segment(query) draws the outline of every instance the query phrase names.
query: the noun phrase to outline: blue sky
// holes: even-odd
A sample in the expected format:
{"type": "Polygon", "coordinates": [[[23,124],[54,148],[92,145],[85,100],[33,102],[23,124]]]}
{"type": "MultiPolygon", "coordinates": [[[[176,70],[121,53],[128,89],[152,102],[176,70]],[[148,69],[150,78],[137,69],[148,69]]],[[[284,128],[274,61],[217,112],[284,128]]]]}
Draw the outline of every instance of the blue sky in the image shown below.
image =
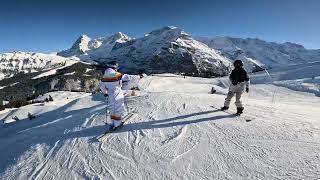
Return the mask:
{"type": "Polygon", "coordinates": [[[259,38],[267,41],[280,42],[292,42],[301,44],[308,48],[320,49],[320,1],[316,0],[221,0],[142,0],[20,0],[0,0],[0,52],[21,51],[48,52],[58,51],[69,48],[79,35],[86,34],[91,37],[108,36],[120,31],[125,33],[132,37],[139,37],[157,28],[169,25],[177,26],[194,36],[205,36],[212,37],[217,36],[248,37],[259,38]]]}

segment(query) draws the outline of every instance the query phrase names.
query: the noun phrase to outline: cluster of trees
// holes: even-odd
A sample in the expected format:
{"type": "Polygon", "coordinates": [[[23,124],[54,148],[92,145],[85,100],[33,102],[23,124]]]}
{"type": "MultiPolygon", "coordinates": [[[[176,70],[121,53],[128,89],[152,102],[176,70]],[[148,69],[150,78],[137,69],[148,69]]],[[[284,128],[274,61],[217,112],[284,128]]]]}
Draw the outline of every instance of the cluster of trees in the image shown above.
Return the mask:
{"type": "Polygon", "coordinates": [[[49,97],[45,99],[45,102],[53,101],[53,99],[51,95],[49,95],[49,97]]]}
{"type": "Polygon", "coordinates": [[[15,100],[9,101],[9,103],[5,105],[4,104],[4,108],[18,108],[22,106],[25,106],[31,104],[31,102],[25,100],[21,100],[22,99],[18,100],[15,100]]]}
{"type": "Polygon", "coordinates": [[[19,101],[24,100],[29,101],[37,97],[41,94],[44,94],[51,91],[56,91],[60,90],[65,91],[70,91],[93,92],[98,86],[98,82],[101,77],[102,73],[99,71],[87,71],[87,69],[93,69],[97,68],[87,64],[79,63],[74,64],[74,65],[58,70],[56,74],[35,79],[31,79],[41,73],[34,73],[28,74],[20,73],[10,78],[6,78],[0,81],[0,86],[6,86],[0,92],[0,98],[9,101],[19,101]],[[72,75],[63,75],[71,72],[76,72],[72,75]]]}
{"type": "MultiPolygon", "coordinates": [[[[29,120],[31,120],[35,118],[36,118],[36,116],[29,112],[28,113],[27,115],[29,120]]],[[[21,119],[16,115],[13,117],[12,118],[13,120],[18,121],[21,119]]],[[[3,122],[4,124],[4,119],[3,122]]]]}
{"type": "Polygon", "coordinates": [[[1,103],[0,107],[0,111],[5,109],[6,108],[18,108],[22,106],[25,106],[30,104],[41,103],[52,101],[53,101],[53,99],[51,95],[48,95],[50,96],[44,99],[46,100],[35,100],[21,99],[9,101],[10,102],[5,105],[2,105],[1,103]]]}
{"type": "Polygon", "coordinates": [[[36,116],[32,114],[29,112],[28,113],[28,119],[31,120],[35,118],[36,116]]]}
{"type": "Polygon", "coordinates": [[[4,110],[5,108],[6,107],[2,104],[0,104],[0,111],[4,110]]]}
{"type": "Polygon", "coordinates": [[[21,120],[16,116],[15,115],[12,119],[16,121],[17,121],[21,120]]]}
{"type": "MultiPolygon", "coordinates": [[[[42,101],[34,100],[41,95],[53,91],[67,91],[82,92],[93,93],[99,89],[99,82],[103,72],[106,66],[100,65],[92,65],[81,63],[77,63],[62,69],[57,70],[56,74],[33,79],[32,78],[44,72],[28,73],[20,73],[10,78],[6,78],[0,81],[0,86],[7,86],[0,90],[0,100],[2,99],[10,102],[5,105],[1,105],[2,100],[0,103],[0,110],[7,108],[16,108],[30,104],[35,103],[41,103],[42,101]],[[74,74],[69,75],[65,75],[66,73],[70,73],[75,72],[74,74]],[[88,69],[95,69],[89,72],[88,69]]],[[[43,101],[49,102],[54,99],[49,97],[43,101]]]]}

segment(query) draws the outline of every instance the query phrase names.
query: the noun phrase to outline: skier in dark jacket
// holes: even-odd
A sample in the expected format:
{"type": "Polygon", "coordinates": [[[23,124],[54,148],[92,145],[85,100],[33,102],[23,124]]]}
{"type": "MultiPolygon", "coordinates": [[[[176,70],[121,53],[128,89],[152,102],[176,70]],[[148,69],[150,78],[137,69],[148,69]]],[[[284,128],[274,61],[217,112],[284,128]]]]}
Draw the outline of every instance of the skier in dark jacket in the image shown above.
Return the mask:
{"type": "Polygon", "coordinates": [[[240,99],[241,99],[241,96],[244,91],[245,90],[248,94],[249,90],[249,86],[250,82],[249,81],[249,77],[246,71],[243,67],[243,63],[241,60],[237,60],[235,61],[234,62],[234,68],[231,73],[229,77],[231,84],[229,88],[229,91],[225,100],[224,105],[221,109],[222,110],[227,110],[229,107],[231,100],[234,95],[236,95],[236,100],[235,104],[237,108],[237,115],[239,115],[242,113],[243,113],[244,108],[242,103],[240,99]]]}

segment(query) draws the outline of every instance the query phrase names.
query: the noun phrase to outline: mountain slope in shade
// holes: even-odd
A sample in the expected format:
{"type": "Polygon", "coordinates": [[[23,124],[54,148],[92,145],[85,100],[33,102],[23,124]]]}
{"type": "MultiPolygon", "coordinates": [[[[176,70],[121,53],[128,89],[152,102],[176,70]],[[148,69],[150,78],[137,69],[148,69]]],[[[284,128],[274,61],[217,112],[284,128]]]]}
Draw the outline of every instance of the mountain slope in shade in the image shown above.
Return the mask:
{"type": "Polygon", "coordinates": [[[227,37],[219,37],[211,38],[201,37],[196,39],[206,44],[210,47],[217,50],[221,51],[222,55],[227,57],[233,60],[240,59],[244,61],[247,68],[253,70],[253,71],[259,69],[259,67],[266,68],[271,68],[286,65],[303,63],[315,61],[320,61],[320,50],[310,50],[306,49],[301,45],[289,42],[280,44],[272,42],[267,42],[259,39],[247,38],[247,39],[227,37]]]}
{"type": "Polygon", "coordinates": [[[76,56],[83,60],[89,60],[101,62],[116,60],[120,63],[123,70],[129,72],[135,72],[140,69],[144,69],[146,72],[153,73],[185,73],[205,76],[218,75],[226,75],[230,70],[230,63],[228,59],[220,55],[218,52],[204,44],[195,40],[181,29],[174,27],[165,27],[153,31],[140,38],[132,39],[122,33],[118,33],[110,37],[100,38],[91,40],[84,36],[80,37],[74,44],[71,49],[63,51],[57,54],[65,57],[76,56]]]}

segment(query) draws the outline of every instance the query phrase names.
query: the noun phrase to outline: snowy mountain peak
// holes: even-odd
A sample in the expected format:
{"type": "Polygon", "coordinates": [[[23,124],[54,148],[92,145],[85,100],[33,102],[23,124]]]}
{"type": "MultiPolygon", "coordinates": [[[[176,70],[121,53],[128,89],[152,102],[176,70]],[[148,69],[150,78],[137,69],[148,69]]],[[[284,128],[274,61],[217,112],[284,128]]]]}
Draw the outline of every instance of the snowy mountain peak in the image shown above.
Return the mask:
{"type": "Polygon", "coordinates": [[[170,40],[168,39],[175,40],[179,38],[187,36],[190,37],[190,36],[181,29],[173,26],[167,26],[165,27],[151,31],[148,35],[149,36],[154,36],[163,39],[170,40]]]}
{"type": "Polygon", "coordinates": [[[296,64],[303,63],[320,60],[320,56],[319,51],[315,50],[309,50],[305,49],[302,45],[287,42],[281,44],[273,42],[267,42],[263,40],[255,38],[248,38],[244,39],[240,38],[224,37],[216,37],[212,38],[198,38],[196,39],[206,44],[210,47],[214,49],[221,51],[222,55],[232,60],[239,59],[243,60],[247,69],[253,71],[259,70],[262,68],[271,68],[284,65],[296,64]]]}
{"type": "Polygon", "coordinates": [[[90,40],[91,42],[91,38],[86,35],[81,35],[75,42],[70,49],[63,51],[58,53],[59,56],[68,57],[74,56],[81,55],[86,53],[86,51],[90,50],[89,45],[90,40]]]}
{"type": "Polygon", "coordinates": [[[154,35],[165,33],[163,32],[174,31],[182,31],[182,30],[176,27],[172,26],[164,26],[166,27],[159,28],[154,30],[149,33],[152,34],[156,34],[154,35]]]}
{"type": "Polygon", "coordinates": [[[92,39],[88,36],[84,34],[82,35],[78,38],[78,40],[89,41],[92,39]]]}
{"type": "Polygon", "coordinates": [[[76,49],[77,47],[80,50],[84,52],[89,49],[88,46],[88,44],[91,40],[91,38],[86,35],[81,35],[76,41],[73,45],[72,48],[76,49]]]}
{"type": "MultiPolygon", "coordinates": [[[[146,36],[136,39],[132,39],[128,36],[120,32],[108,37],[103,37],[91,40],[86,44],[89,50],[83,51],[79,50],[79,46],[63,51],[57,54],[65,57],[76,56],[83,60],[90,61],[95,61],[102,62],[110,60],[117,60],[123,66],[123,70],[131,72],[135,72],[140,69],[144,69],[151,73],[158,73],[169,72],[180,73],[185,72],[193,74],[197,74],[224,75],[228,73],[230,64],[227,58],[220,56],[218,52],[204,44],[195,40],[189,35],[181,29],[173,26],[168,26],[151,31],[146,36]]],[[[83,38],[77,44],[84,42],[83,38]]]]}
{"type": "Polygon", "coordinates": [[[131,38],[127,35],[121,32],[118,32],[108,38],[109,39],[114,42],[116,41],[119,42],[123,42],[131,40],[131,38]]]}
{"type": "Polygon", "coordinates": [[[288,49],[292,49],[298,51],[304,51],[307,49],[305,47],[299,44],[288,42],[284,42],[286,43],[281,44],[288,49]]]}
{"type": "Polygon", "coordinates": [[[106,57],[117,43],[123,43],[131,40],[131,38],[127,35],[123,33],[119,32],[115,34],[108,37],[102,37],[94,39],[92,39],[85,35],[80,36],[72,46],[70,49],[65,50],[58,53],[58,55],[65,57],[77,56],[78,57],[85,61],[89,61],[93,59],[98,59],[102,57],[106,57]]]}

